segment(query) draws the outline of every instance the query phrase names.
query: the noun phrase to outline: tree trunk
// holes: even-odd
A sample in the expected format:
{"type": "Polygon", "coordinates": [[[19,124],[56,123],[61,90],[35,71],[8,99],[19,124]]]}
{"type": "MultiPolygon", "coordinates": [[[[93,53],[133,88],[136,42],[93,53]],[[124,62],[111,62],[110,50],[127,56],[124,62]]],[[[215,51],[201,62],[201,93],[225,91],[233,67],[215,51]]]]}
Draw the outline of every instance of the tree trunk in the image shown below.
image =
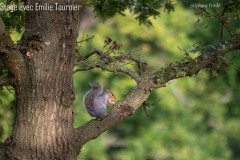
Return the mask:
{"type": "MultiPolygon", "coordinates": [[[[109,62],[104,64],[100,63],[96,66],[95,61],[92,66],[96,67],[112,72],[122,72],[128,75],[137,82],[137,86],[123,99],[117,102],[107,117],[105,117],[100,121],[93,119],[77,129],[73,129],[73,117],[72,104],[74,97],[72,82],[72,74],[74,62],[76,40],[78,33],[78,29],[80,18],[80,10],[74,11],[51,11],[48,9],[45,11],[29,11],[26,15],[26,22],[25,31],[22,39],[22,43],[19,49],[14,45],[6,31],[3,23],[0,17],[0,58],[7,66],[11,74],[4,79],[0,80],[0,84],[4,85],[10,83],[14,86],[16,93],[16,118],[12,134],[3,145],[0,141],[0,159],[5,159],[6,154],[11,159],[37,159],[52,160],[56,159],[71,160],[76,158],[79,151],[85,143],[97,137],[102,133],[124,120],[136,111],[146,100],[150,94],[152,89],[163,87],[171,80],[187,76],[191,76],[196,74],[201,70],[211,65],[218,64],[217,59],[226,53],[233,50],[238,50],[240,46],[240,34],[236,35],[226,41],[210,47],[203,47],[198,50],[202,53],[193,60],[183,63],[178,63],[161,68],[160,70],[145,74],[144,76],[136,74],[136,71],[124,66],[125,55],[119,59],[119,64],[115,63],[116,57],[108,56],[109,60],[114,59],[113,63],[109,62]]],[[[55,0],[46,1],[29,0],[27,5],[55,5],[55,0]]],[[[72,0],[63,0],[62,5],[68,5],[73,3],[72,0]]],[[[95,53],[101,57],[101,53],[97,51],[88,53],[87,58],[95,53]]],[[[84,0],[74,1],[76,5],[83,5],[84,0]]],[[[129,60],[142,65],[140,61],[132,59],[130,55],[129,60]]]]}
{"type": "MultiPolygon", "coordinates": [[[[7,155],[12,159],[76,159],[78,151],[74,147],[74,139],[72,102],[74,98],[72,82],[72,73],[74,62],[76,39],[78,34],[78,30],[80,10],[74,11],[30,11],[26,13],[26,25],[20,49],[23,55],[24,61],[23,65],[15,76],[15,84],[17,108],[16,109],[16,117],[12,134],[5,142],[7,155]]],[[[43,4],[55,4],[55,1],[45,1],[32,0],[28,5],[43,4]]],[[[60,4],[68,5],[74,2],[65,1],[60,4]]]]}

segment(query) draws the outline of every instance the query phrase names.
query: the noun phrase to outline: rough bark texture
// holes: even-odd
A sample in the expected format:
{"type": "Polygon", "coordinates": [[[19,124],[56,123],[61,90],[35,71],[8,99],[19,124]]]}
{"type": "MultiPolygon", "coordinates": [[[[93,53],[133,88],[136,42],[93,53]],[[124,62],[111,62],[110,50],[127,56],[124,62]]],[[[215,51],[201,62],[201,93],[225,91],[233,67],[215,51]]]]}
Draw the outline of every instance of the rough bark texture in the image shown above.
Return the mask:
{"type": "MultiPolygon", "coordinates": [[[[110,62],[104,65],[98,65],[97,67],[114,73],[118,72],[122,72],[128,75],[138,82],[136,88],[123,99],[116,104],[111,111],[108,117],[107,117],[101,121],[92,120],[87,123],[76,130],[76,143],[79,150],[88,141],[97,137],[104,132],[113,126],[119,123],[128,117],[138,109],[141,105],[149,96],[153,88],[158,88],[165,87],[167,82],[176,79],[188,76],[192,76],[198,74],[200,70],[211,67],[214,68],[214,65],[218,65],[220,60],[226,53],[231,51],[240,49],[240,34],[238,34],[223,42],[216,45],[212,45],[200,48],[198,51],[202,53],[197,57],[187,62],[181,63],[180,62],[170,66],[164,67],[157,71],[147,76],[136,76],[136,74],[132,75],[133,72],[128,67],[127,71],[124,66],[118,65],[114,65],[110,62]]],[[[112,57],[107,57],[110,59],[112,57]]]]}
{"type": "Polygon", "coordinates": [[[97,137],[102,133],[124,120],[128,117],[132,115],[149,96],[150,94],[151,81],[145,81],[141,83],[132,91],[132,92],[128,94],[128,96],[117,103],[110,112],[108,116],[102,120],[100,121],[96,120],[92,120],[87,123],[76,130],[76,144],[79,149],[88,141],[97,137]],[[144,84],[144,87],[141,86],[141,84],[144,84]]]}
{"type": "MultiPolygon", "coordinates": [[[[145,76],[121,64],[111,64],[111,57],[104,57],[105,63],[94,63],[91,68],[97,67],[112,72],[122,72],[130,76],[137,82],[137,86],[122,100],[117,103],[110,112],[108,116],[104,118],[100,121],[96,120],[91,120],[84,125],[76,129],[73,128],[73,118],[72,103],[74,96],[72,81],[73,65],[78,28],[80,11],[43,11],[39,12],[28,12],[26,22],[25,30],[20,48],[16,47],[7,33],[0,17],[0,58],[6,64],[11,74],[5,77],[0,77],[0,86],[12,84],[16,91],[16,118],[12,135],[3,143],[0,142],[0,159],[17,159],[21,160],[24,159],[68,159],[66,160],[76,159],[77,155],[84,144],[122,121],[134,113],[149,96],[152,88],[157,88],[164,87],[166,83],[173,79],[175,79],[196,74],[202,69],[208,66],[217,63],[219,57],[230,51],[240,49],[240,35],[236,35],[223,43],[206,48],[200,49],[201,55],[191,61],[168,66],[150,74],[145,76]]],[[[47,1],[30,0],[28,4],[54,4],[55,0],[47,1]]],[[[65,0],[61,4],[71,4],[74,2],[65,0]]],[[[73,3],[83,5],[83,1],[75,2],[73,3]]],[[[97,53],[101,60],[101,54],[97,53]]],[[[96,51],[89,54],[94,55],[96,51]]],[[[118,59],[123,60],[124,56],[118,59]]],[[[87,56],[83,60],[89,57],[87,56]]]]}
{"type": "MultiPolygon", "coordinates": [[[[19,52],[16,54],[21,58],[11,67],[12,58],[9,63],[6,60],[11,53],[5,53],[6,57],[5,63],[7,65],[15,79],[15,85],[17,105],[16,108],[16,118],[12,135],[5,141],[6,154],[12,159],[76,159],[77,153],[73,145],[73,118],[72,103],[74,95],[72,83],[72,72],[75,53],[76,40],[78,33],[79,17],[80,11],[42,11],[36,12],[28,11],[27,16],[25,30],[20,48],[21,53],[19,52]],[[15,65],[20,66],[16,69],[15,65]]],[[[54,4],[54,1],[45,1],[32,0],[28,5],[43,4],[54,4]]],[[[73,1],[60,2],[63,5],[73,4],[73,1]]]]}

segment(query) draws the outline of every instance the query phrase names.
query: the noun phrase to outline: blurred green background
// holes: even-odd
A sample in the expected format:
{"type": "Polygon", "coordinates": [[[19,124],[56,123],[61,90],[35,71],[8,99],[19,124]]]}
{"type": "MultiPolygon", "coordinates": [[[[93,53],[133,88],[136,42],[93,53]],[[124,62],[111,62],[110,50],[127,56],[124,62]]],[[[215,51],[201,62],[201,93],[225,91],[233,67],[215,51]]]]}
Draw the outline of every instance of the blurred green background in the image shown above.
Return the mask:
{"type": "MultiPolygon", "coordinates": [[[[240,160],[240,73],[240,58],[231,54],[228,58],[232,59],[232,64],[229,68],[216,71],[212,77],[212,73],[205,71],[192,78],[184,78],[172,81],[164,88],[153,91],[147,103],[150,104],[147,108],[148,117],[146,114],[143,107],[125,121],[106,132],[96,139],[89,142],[83,147],[78,158],[80,160],[175,160],[240,160]]],[[[153,27],[149,27],[138,24],[128,11],[125,12],[126,16],[117,16],[102,23],[97,19],[95,19],[90,9],[85,10],[85,17],[78,40],[93,36],[89,41],[80,43],[78,47],[81,54],[85,54],[94,48],[103,49],[104,38],[108,37],[122,44],[122,51],[134,53],[136,56],[143,55],[145,60],[155,68],[160,68],[167,64],[181,59],[184,54],[179,48],[189,50],[193,49],[195,44],[207,45],[219,42],[219,34],[220,24],[210,19],[198,17],[194,14],[194,9],[190,7],[190,3],[183,3],[178,2],[175,6],[175,12],[170,14],[164,13],[157,19],[152,19],[153,27]]],[[[82,99],[85,92],[90,89],[88,81],[99,81],[104,87],[112,90],[118,100],[122,99],[134,87],[135,82],[125,75],[109,73],[98,69],[88,71],[75,73],[74,76],[74,83],[76,98],[74,105],[74,127],[79,127],[91,119],[82,104],[82,99]]],[[[11,134],[11,129],[14,118],[14,95],[11,88],[3,87],[0,92],[0,138],[3,142],[7,136],[11,134]]],[[[19,39],[19,35],[12,31],[12,38],[15,40],[19,39]]],[[[234,31],[239,31],[239,28],[233,28],[234,31]]]]}

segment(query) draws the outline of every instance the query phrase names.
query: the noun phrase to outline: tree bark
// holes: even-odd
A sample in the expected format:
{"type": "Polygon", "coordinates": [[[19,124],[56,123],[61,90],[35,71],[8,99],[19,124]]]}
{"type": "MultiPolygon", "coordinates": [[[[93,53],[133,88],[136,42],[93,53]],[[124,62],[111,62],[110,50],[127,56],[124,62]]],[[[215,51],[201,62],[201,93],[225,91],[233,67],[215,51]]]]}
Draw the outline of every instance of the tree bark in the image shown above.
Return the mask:
{"type": "MultiPolygon", "coordinates": [[[[5,142],[6,154],[12,159],[70,159],[76,159],[78,152],[74,149],[73,134],[73,115],[72,104],[74,97],[72,82],[72,73],[74,64],[76,40],[78,32],[80,10],[74,11],[30,11],[26,13],[26,22],[25,31],[21,40],[20,50],[22,55],[21,63],[16,63],[22,65],[15,71],[9,67],[10,70],[15,79],[16,103],[16,117],[12,134],[5,142]]],[[[55,5],[55,1],[49,1],[45,0],[41,1],[35,0],[31,0],[28,5],[34,5],[37,3],[40,5],[51,4],[55,5]]],[[[69,1],[65,0],[61,5],[71,5],[75,1],[69,1]]],[[[11,66],[11,58],[9,62],[5,62],[6,66],[11,66]]],[[[83,5],[80,1],[76,4],[74,5],[83,5]]]]}
{"type": "MultiPolygon", "coordinates": [[[[119,64],[111,64],[111,57],[104,57],[104,61],[108,58],[108,63],[94,63],[91,68],[100,68],[112,72],[122,72],[128,75],[137,82],[137,86],[122,100],[117,103],[110,112],[108,116],[102,119],[102,121],[92,120],[77,129],[73,129],[73,116],[72,103],[74,99],[74,95],[72,83],[72,78],[75,53],[76,40],[78,33],[78,29],[80,18],[80,11],[30,11],[25,15],[27,16],[25,30],[20,48],[16,48],[11,39],[4,28],[3,22],[0,17],[0,58],[6,64],[11,74],[5,77],[0,77],[0,86],[2,86],[10,84],[14,86],[16,93],[16,118],[12,135],[3,143],[0,142],[0,159],[6,159],[6,155],[11,159],[65,159],[76,159],[77,155],[84,144],[122,121],[134,113],[149,96],[153,88],[157,88],[164,87],[170,80],[193,75],[210,65],[217,63],[217,58],[232,50],[238,50],[240,47],[240,34],[218,45],[214,45],[200,50],[201,54],[197,58],[185,63],[178,63],[165,67],[148,75],[139,75],[136,71],[126,67],[119,62],[119,64]]],[[[43,4],[55,4],[55,0],[47,1],[30,0],[28,5],[43,4]]],[[[64,5],[73,4],[73,1],[65,0],[60,4],[64,5]]],[[[84,5],[84,0],[75,2],[76,5],[84,5]]],[[[101,54],[97,53],[101,62],[101,54]]],[[[88,56],[91,56],[95,51],[88,56]]]]}
{"type": "MultiPolygon", "coordinates": [[[[132,114],[146,101],[150,94],[152,89],[157,88],[165,87],[168,82],[174,79],[193,76],[199,73],[199,71],[212,66],[212,68],[220,63],[218,59],[222,60],[220,59],[227,53],[231,51],[240,49],[240,34],[237,34],[232,37],[219,44],[207,46],[201,48],[193,52],[198,51],[202,53],[194,59],[181,63],[177,63],[164,67],[157,71],[145,76],[138,76],[129,68],[127,68],[121,64],[111,64],[111,62],[107,63],[103,65],[97,65],[97,67],[95,62],[92,66],[115,73],[118,72],[124,73],[134,79],[137,83],[137,85],[132,92],[128,94],[125,98],[119,101],[113,108],[110,112],[108,117],[100,121],[91,120],[84,125],[76,129],[76,146],[80,149],[88,141],[97,137],[104,132],[122,121],[128,117],[132,114]]],[[[111,59],[111,56],[106,58],[111,59]]],[[[90,70],[92,67],[90,64],[90,70]]],[[[82,69],[78,69],[79,72],[82,69]]]]}

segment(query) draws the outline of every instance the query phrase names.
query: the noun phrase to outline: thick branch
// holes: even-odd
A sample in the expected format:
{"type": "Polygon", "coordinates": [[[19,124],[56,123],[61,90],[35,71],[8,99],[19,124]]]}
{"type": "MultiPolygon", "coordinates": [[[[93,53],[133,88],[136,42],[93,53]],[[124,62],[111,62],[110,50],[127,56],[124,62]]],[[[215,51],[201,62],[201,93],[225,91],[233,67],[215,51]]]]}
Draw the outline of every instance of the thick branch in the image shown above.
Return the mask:
{"type": "Polygon", "coordinates": [[[90,140],[95,138],[99,136],[99,135],[122,121],[134,113],[140,106],[149,96],[150,94],[151,82],[146,80],[147,81],[142,81],[136,88],[123,99],[117,103],[109,113],[107,117],[100,121],[96,120],[92,120],[87,123],[76,130],[76,145],[79,150],[82,146],[84,144],[90,140]]]}
{"type": "Polygon", "coordinates": [[[5,148],[3,143],[1,141],[0,144],[0,160],[6,160],[7,159],[7,155],[5,153],[5,148]]]}
{"type": "Polygon", "coordinates": [[[203,54],[194,59],[190,61],[182,63],[178,63],[170,65],[166,67],[162,68],[158,71],[154,73],[155,79],[156,82],[162,84],[166,83],[171,80],[176,79],[183,77],[195,75],[196,74],[203,69],[210,67],[214,68],[216,64],[217,66],[219,62],[219,61],[226,53],[231,51],[240,49],[240,34],[238,34],[231,38],[231,39],[227,40],[222,43],[215,45],[210,45],[196,50],[193,52],[199,51],[203,54]]]}
{"type": "MultiPolygon", "coordinates": [[[[137,110],[144,101],[149,97],[151,88],[157,88],[164,87],[167,82],[174,79],[183,77],[187,76],[191,76],[198,73],[202,69],[206,68],[210,64],[214,64],[218,57],[219,57],[230,51],[240,49],[240,35],[236,35],[236,36],[220,44],[216,45],[209,46],[198,49],[202,54],[196,58],[191,61],[182,63],[177,63],[171,66],[165,67],[158,71],[153,74],[143,77],[137,75],[138,83],[136,88],[122,100],[117,103],[109,113],[110,114],[101,121],[96,120],[92,120],[88,122],[84,125],[76,129],[75,140],[76,138],[76,148],[79,149],[88,141],[97,137],[102,133],[119,123],[128,117],[137,110]]],[[[109,67],[109,65],[103,65],[98,66],[99,68],[113,72],[117,71],[116,70],[115,66],[109,67]]],[[[120,69],[118,70],[127,74],[129,72],[124,70],[123,71],[120,69]]],[[[135,74],[130,73],[130,77],[135,74]]]]}
{"type": "Polygon", "coordinates": [[[19,74],[19,70],[22,68],[23,64],[23,57],[19,50],[17,48],[14,44],[10,37],[5,28],[5,26],[1,18],[0,19],[0,58],[5,64],[8,68],[11,74],[15,75],[19,74]]]}

